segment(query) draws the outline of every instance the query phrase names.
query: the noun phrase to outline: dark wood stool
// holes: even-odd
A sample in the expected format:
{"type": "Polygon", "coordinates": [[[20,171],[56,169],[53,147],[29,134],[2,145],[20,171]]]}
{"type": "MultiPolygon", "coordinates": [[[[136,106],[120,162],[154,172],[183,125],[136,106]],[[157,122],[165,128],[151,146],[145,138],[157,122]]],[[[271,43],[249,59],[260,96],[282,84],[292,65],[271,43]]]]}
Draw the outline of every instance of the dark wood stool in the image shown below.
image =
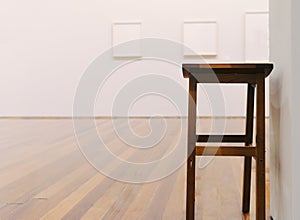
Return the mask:
{"type": "Polygon", "coordinates": [[[245,157],[244,164],[243,201],[242,212],[249,213],[250,203],[251,171],[251,165],[252,157],[256,158],[256,220],[262,220],[266,219],[265,206],[265,79],[271,72],[273,68],[273,64],[183,64],[183,76],[189,79],[188,129],[187,187],[186,210],[186,219],[190,220],[194,219],[195,187],[195,156],[241,156],[245,157]],[[196,120],[197,92],[197,83],[246,83],[248,86],[247,102],[246,135],[196,135],[196,120]],[[244,143],[245,146],[229,146],[211,147],[195,146],[200,142],[216,142],[239,143],[244,143]],[[256,112],[256,146],[252,146],[253,141],[254,95],[256,87],[256,112]]]}

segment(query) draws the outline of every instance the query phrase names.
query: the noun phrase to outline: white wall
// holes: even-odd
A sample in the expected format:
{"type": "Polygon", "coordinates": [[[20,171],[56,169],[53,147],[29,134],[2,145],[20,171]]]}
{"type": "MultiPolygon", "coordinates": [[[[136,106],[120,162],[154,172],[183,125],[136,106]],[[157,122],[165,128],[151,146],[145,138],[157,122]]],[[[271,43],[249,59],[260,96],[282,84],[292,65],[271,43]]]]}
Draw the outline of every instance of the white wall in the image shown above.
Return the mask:
{"type": "MultiPolygon", "coordinates": [[[[268,11],[268,0],[230,0],[226,1],[216,0],[154,0],[150,1],[132,0],[121,1],[113,0],[109,1],[97,0],[84,1],[58,0],[47,1],[33,0],[23,1],[19,0],[1,1],[0,14],[0,96],[1,103],[0,116],[72,116],[72,105],[76,87],[82,74],[89,64],[100,54],[111,46],[111,24],[116,21],[141,21],[143,37],[151,37],[164,38],[181,42],[182,32],[182,24],[184,20],[216,20],[219,27],[219,49],[217,58],[208,60],[210,62],[231,62],[244,62],[244,13],[248,11],[268,11]]],[[[227,116],[237,116],[245,114],[244,105],[245,86],[224,86],[227,116]]],[[[153,99],[136,107],[134,114],[139,115],[143,114],[147,108],[151,110],[153,99]]],[[[199,115],[211,115],[209,105],[202,104],[199,115]]],[[[98,108],[97,115],[105,115],[109,112],[104,108],[98,108]]],[[[175,73],[183,85],[187,83],[181,78],[180,68],[175,73]]],[[[171,112],[166,108],[154,111],[171,112]]],[[[201,94],[202,100],[206,99],[201,94]]]]}
{"type": "Polygon", "coordinates": [[[272,0],[270,3],[270,47],[271,61],[275,62],[276,70],[271,74],[270,83],[271,106],[270,110],[271,116],[271,146],[270,150],[271,158],[270,172],[271,182],[271,214],[275,220],[283,220],[287,219],[296,220],[300,219],[300,177],[299,173],[300,161],[298,157],[300,152],[299,145],[299,133],[300,115],[299,100],[300,88],[299,90],[300,77],[298,68],[300,47],[299,40],[300,27],[299,24],[300,17],[299,15],[300,5],[298,0],[272,0]]]}

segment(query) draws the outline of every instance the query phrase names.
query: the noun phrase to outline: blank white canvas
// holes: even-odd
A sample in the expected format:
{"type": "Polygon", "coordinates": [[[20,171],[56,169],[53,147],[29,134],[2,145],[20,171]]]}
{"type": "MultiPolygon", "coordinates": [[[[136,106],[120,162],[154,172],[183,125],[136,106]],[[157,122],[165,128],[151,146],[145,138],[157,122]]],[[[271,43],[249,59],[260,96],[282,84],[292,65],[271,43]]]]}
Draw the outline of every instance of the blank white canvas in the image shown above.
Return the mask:
{"type": "Polygon", "coordinates": [[[268,31],[269,27],[269,16],[267,12],[260,12],[256,13],[246,13],[245,18],[245,60],[249,62],[267,62],[269,59],[269,35],[268,31]]]}
{"type": "Polygon", "coordinates": [[[217,26],[216,22],[185,22],[184,24],[183,35],[183,42],[186,47],[189,47],[184,49],[184,55],[188,56],[195,55],[217,55],[217,26]]]}
{"type": "Polygon", "coordinates": [[[135,22],[137,23],[117,23],[113,24],[113,41],[112,39],[113,45],[113,51],[114,57],[136,57],[141,56],[141,47],[139,39],[141,39],[141,23],[135,22]]]}

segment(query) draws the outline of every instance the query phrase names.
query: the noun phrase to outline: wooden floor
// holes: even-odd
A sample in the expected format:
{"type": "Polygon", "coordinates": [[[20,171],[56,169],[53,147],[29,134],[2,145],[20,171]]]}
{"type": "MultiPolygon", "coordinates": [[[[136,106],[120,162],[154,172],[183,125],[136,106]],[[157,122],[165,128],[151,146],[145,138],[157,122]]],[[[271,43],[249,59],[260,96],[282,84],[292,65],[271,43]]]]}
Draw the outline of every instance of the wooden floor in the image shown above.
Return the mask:
{"type": "MultiPolygon", "coordinates": [[[[185,187],[186,169],[184,165],[171,175],[161,180],[145,184],[129,184],[113,180],[101,174],[91,166],[82,154],[77,144],[71,119],[0,119],[0,219],[113,219],[185,219],[185,187]]],[[[211,159],[208,165],[202,168],[197,167],[196,176],[196,219],[207,220],[226,220],[255,219],[254,208],[256,204],[251,203],[251,211],[250,216],[243,216],[241,210],[242,172],[243,158],[220,157],[211,159]]],[[[227,132],[232,133],[244,133],[244,119],[232,118],[226,120],[227,132]]],[[[131,120],[135,132],[143,136],[151,130],[148,125],[148,119],[136,118],[131,120]]],[[[114,132],[109,119],[97,119],[96,124],[99,132],[108,138],[114,132]]],[[[201,119],[201,132],[208,132],[211,125],[211,119],[201,119]]],[[[155,159],[160,151],[153,151],[148,158],[155,159]]],[[[269,180],[267,182],[267,204],[269,204],[269,180]]],[[[177,123],[175,118],[169,118],[168,123],[177,123]]],[[[110,142],[116,146],[120,144],[116,139],[110,142]]],[[[252,192],[252,202],[255,195],[254,186],[252,192]]],[[[269,143],[267,143],[267,156],[269,149],[269,143]]],[[[163,152],[167,153],[169,149],[165,148],[163,152]]],[[[124,146],[121,151],[127,150],[124,146]]]]}

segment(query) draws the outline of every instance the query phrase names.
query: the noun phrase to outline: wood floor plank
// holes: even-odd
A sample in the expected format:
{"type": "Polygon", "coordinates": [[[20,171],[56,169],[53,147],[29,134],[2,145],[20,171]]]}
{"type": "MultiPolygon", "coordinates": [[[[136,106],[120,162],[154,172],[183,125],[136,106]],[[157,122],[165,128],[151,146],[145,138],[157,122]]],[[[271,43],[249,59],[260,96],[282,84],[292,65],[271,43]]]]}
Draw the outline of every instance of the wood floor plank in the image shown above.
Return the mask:
{"type": "Polygon", "coordinates": [[[102,175],[98,173],[90,179],[90,180],[86,182],[75,191],[69,196],[62,201],[54,208],[44,215],[41,219],[45,220],[60,219],[73,207],[91,190],[95,188],[99,183],[105,179],[105,176],[102,175]]]}
{"type": "MultiPolygon", "coordinates": [[[[101,174],[101,181],[97,182],[97,184],[92,187],[88,185],[85,190],[90,190],[85,192],[84,190],[85,194],[81,194],[83,189],[80,188],[73,193],[53,209],[49,211],[46,215],[41,218],[46,219],[56,218],[63,219],[63,218],[68,219],[73,219],[75,216],[78,217],[84,214],[95,200],[97,195],[100,196],[113,184],[112,180],[101,174]],[[79,197],[79,200],[73,200],[79,197]],[[73,212],[69,212],[72,210],[73,208],[73,212]],[[73,203],[69,202],[72,201],[73,203]]],[[[106,165],[111,168],[111,170],[117,169],[119,164],[115,162],[111,162],[106,165]]],[[[132,148],[120,154],[127,157],[133,154],[132,148]]],[[[115,140],[111,143],[112,143],[117,140],[115,140]]]]}
{"type": "Polygon", "coordinates": [[[175,219],[184,220],[185,218],[185,192],[186,186],[185,182],[186,174],[186,167],[183,165],[177,172],[178,172],[178,176],[175,183],[173,184],[175,185],[173,191],[172,191],[169,199],[164,211],[163,215],[163,219],[175,219]]]}
{"type": "Polygon", "coordinates": [[[125,189],[121,192],[118,198],[107,211],[102,217],[101,219],[105,220],[116,219],[123,219],[123,216],[125,212],[128,208],[131,203],[132,202],[133,202],[140,189],[140,186],[136,184],[129,184],[131,185],[126,185],[125,189]]]}
{"type": "MultiPolygon", "coordinates": [[[[60,202],[68,196],[85,182],[89,180],[93,176],[97,173],[96,171],[89,166],[81,172],[80,167],[78,170],[78,175],[74,177],[73,181],[65,185],[61,185],[61,189],[59,189],[55,194],[53,190],[48,198],[38,197],[34,194],[31,199],[27,201],[19,207],[16,207],[13,211],[9,216],[9,219],[22,219],[25,215],[27,219],[38,219],[46,213],[53,208],[60,202]]],[[[1,215],[3,213],[0,211],[1,215]]],[[[59,179],[61,178],[56,178],[59,179]]]]}
{"type": "Polygon", "coordinates": [[[41,157],[37,157],[32,160],[27,162],[28,163],[20,164],[14,166],[9,169],[4,170],[0,172],[0,176],[3,181],[0,182],[0,188],[26,176],[29,174],[38,170],[42,167],[52,163],[56,160],[65,156],[79,149],[70,146],[67,142],[60,145],[62,147],[56,148],[53,145],[54,151],[47,152],[47,154],[43,154],[41,157]]]}
{"type": "Polygon", "coordinates": [[[169,184],[176,182],[177,176],[178,176],[178,172],[176,172],[161,180],[159,186],[156,191],[155,194],[150,202],[150,204],[148,208],[144,214],[141,217],[142,220],[155,219],[162,219],[164,212],[170,197],[172,191],[174,187],[174,184],[169,184]]]}
{"type": "Polygon", "coordinates": [[[140,189],[134,200],[131,203],[124,214],[123,219],[125,220],[138,219],[137,215],[138,216],[141,216],[143,212],[144,214],[148,208],[150,204],[150,202],[153,198],[157,189],[159,186],[160,182],[152,182],[154,183],[150,183],[140,184],[140,189]]]}
{"type": "MultiPolygon", "coordinates": [[[[127,213],[128,209],[126,212],[126,207],[130,207],[130,203],[131,205],[138,197],[139,192],[141,189],[141,185],[139,184],[134,184],[130,186],[132,187],[125,187],[127,188],[121,193],[119,198],[105,214],[102,219],[107,219],[118,218],[116,219],[124,218],[125,213],[127,213]],[[120,209],[119,206],[123,204],[122,210],[123,208],[124,212],[119,212],[118,210],[120,209]]],[[[137,159],[142,159],[141,161],[145,162],[145,159],[153,159],[155,155],[155,151],[160,150],[160,153],[161,152],[165,151],[156,147],[156,150],[149,154],[145,154],[141,155],[136,150],[131,152],[133,152],[133,154],[129,157],[124,158],[128,161],[133,161],[137,159]]],[[[126,170],[122,170],[125,168],[120,166],[121,172],[129,172],[126,170]]]]}
{"type": "MultiPolygon", "coordinates": [[[[88,193],[87,193],[85,197],[84,197],[66,213],[65,214],[62,219],[69,219],[80,218],[85,215],[85,214],[93,205],[97,201],[99,197],[101,198],[105,193],[108,190],[112,187],[115,182],[120,183],[116,181],[118,180],[113,180],[105,176],[105,177],[102,182],[88,193]]],[[[123,157],[129,157],[133,154],[132,150],[129,149],[121,153],[122,158],[123,157]]],[[[111,170],[115,170],[120,168],[118,163],[111,162],[113,163],[109,163],[106,165],[111,167],[111,170]]]]}
{"type": "Polygon", "coordinates": [[[63,177],[53,184],[43,190],[34,196],[33,198],[38,199],[47,199],[53,196],[70,184],[77,178],[83,175],[84,172],[87,172],[88,169],[92,169],[91,168],[90,164],[86,163],[87,164],[84,164],[77,169],[73,171],[67,175],[63,177]]]}
{"type": "MultiPolygon", "coordinates": [[[[125,219],[133,219],[131,214],[131,217],[126,216],[126,213],[128,216],[128,213],[132,213],[131,210],[132,212],[131,208],[134,207],[135,210],[140,206],[143,204],[145,207],[145,203],[143,201],[141,204],[141,201],[137,199],[141,193],[144,194],[144,192],[149,190],[147,186],[151,186],[155,184],[146,184],[145,188],[141,186],[141,190],[140,192],[138,185],[135,190],[139,191],[138,195],[130,199],[133,199],[133,202],[130,204],[129,209],[128,209],[123,217],[125,219]],[[133,204],[139,205],[137,207],[133,206],[133,204]]],[[[120,216],[119,212],[117,215],[114,211],[112,212],[108,211],[103,217],[105,219],[109,219],[113,216],[115,215],[119,217],[121,217],[120,216]]],[[[110,205],[112,205],[109,210],[115,210],[116,208],[120,203],[117,201],[110,205]],[[114,208],[111,208],[112,207],[114,208]]],[[[96,215],[95,211],[95,207],[92,207],[90,211],[88,212],[87,216],[94,215],[96,215]]],[[[128,193],[128,189],[127,188],[120,194],[122,195],[128,193]]],[[[134,154],[134,155],[129,158],[131,159],[133,159],[139,156],[136,154],[134,154]]],[[[96,203],[100,203],[100,201],[104,201],[101,199],[96,203]]],[[[126,207],[122,207],[123,211],[125,208],[126,207]]],[[[111,201],[107,203],[109,203],[112,201],[110,200],[108,201],[111,201]]],[[[153,157],[153,154],[150,155],[153,157]]],[[[128,201],[125,203],[129,203],[128,201]]],[[[128,155],[127,158],[125,159],[128,159],[128,155]]],[[[98,217],[100,217],[99,214],[98,217]]],[[[123,156],[122,158],[124,158],[123,156]]],[[[107,204],[106,202],[105,204],[107,204]]],[[[145,158],[145,155],[144,156],[145,158]]],[[[155,187],[154,188],[155,190],[155,187]]]]}
{"type": "Polygon", "coordinates": [[[97,219],[101,219],[117,200],[122,192],[126,187],[127,185],[123,183],[117,182],[115,182],[96,202],[91,206],[81,218],[83,220],[97,219]]]}
{"type": "MultiPolygon", "coordinates": [[[[23,181],[22,184],[26,184],[26,188],[28,188],[26,191],[24,187],[19,189],[23,189],[24,199],[22,200],[24,203],[24,200],[28,202],[20,207],[19,206],[15,207],[14,213],[24,213],[24,211],[30,210],[28,203],[31,204],[38,205],[39,209],[34,213],[41,213],[41,210],[45,210],[45,208],[44,204],[45,204],[44,200],[39,199],[38,202],[34,200],[27,201],[28,200],[26,195],[34,195],[35,192],[39,192],[42,188],[47,186],[47,184],[51,184],[52,183],[49,178],[50,175],[51,177],[51,172],[53,172],[56,174],[62,173],[60,172],[54,171],[57,170],[54,166],[50,164],[50,165],[53,169],[48,172],[48,173],[43,173],[43,174],[47,179],[47,174],[48,174],[48,180],[45,184],[39,176],[38,180],[39,182],[44,184],[39,184],[39,188],[36,188],[35,185],[30,184],[30,182],[32,178],[27,178],[31,176],[30,175],[25,177],[30,180],[26,181],[23,181]],[[23,210],[26,206],[28,209],[23,210]]],[[[77,148],[73,147],[75,151],[74,153],[77,157],[81,158],[80,160],[73,158],[74,159],[68,158],[67,157],[67,155],[63,155],[63,159],[67,159],[67,160],[70,165],[71,163],[71,168],[75,169],[76,167],[81,165],[81,163],[85,163],[89,165],[89,170],[86,170],[86,173],[90,173],[91,169],[95,173],[96,172],[87,162],[87,161],[83,159],[83,157],[77,148]]],[[[60,166],[64,168],[64,169],[67,168],[66,163],[64,167],[59,163],[55,162],[54,164],[58,166],[60,166]]],[[[80,184],[81,180],[86,177],[82,174],[82,179],[76,182],[80,184]]],[[[69,185],[69,188],[63,192],[60,192],[60,194],[63,194],[70,189],[69,185]]],[[[20,196],[19,193],[15,193],[16,196],[20,196]]],[[[44,167],[43,167],[40,168],[46,170],[48,169],[44,167]]],[[[51,207],[51,203],[46,207],[51,207]]],[[[57,174],[55,179],[60,180],[58,179],[57,178],[57,174]]],[[[52,201],[51,199],[47,200],[48,201],[52,201]]],[[[17,180],[15,184],[18,184],[17,180]]],[[[77,184],[73,184],[71,187],[73,186],[77,184]]],[[[48,156],[50,155],[44,154],[48,156]]],[[[20,199],[19,197],[18,202],[20,199]]],[[[56,154],[59,155],[61,154],[56,154]]],[[[36,180],[35,183],[37,182],[36,180]]]]}
{"type": "MultiPolygon", "coordinates": [[[[184,219],[185,213],[185,182],[186,174],[184,165],[172,175],[157,181],[145,184],[129,184],[110,179],[98,172],[86,159],[80,150],[74,134],[72,120],[68,119],[37,120],[21,119],[12,120],[11,119],[0,120],[0,180],[0,219],[61,219],[184,219]]],[[[243,158],[221,158],[212,159],[204,168],[197,167],[196,174],[196,219],[206,220],[211,219],[255,219],[255,214],[255,166],[252,167],[251,210],[249,216],[241,214],[241,201],[243,158]]],[[[96,126],[98,133],[115,155],[126,161],[137,163],[151,162],[169,154],[173,149],[178,137],[179,119],[171,118],[166,119],[170,129],[165,133],[165,138],[152,148],[146,149],[132,148],[117,137],[111,119],[96,119],[96,126]]],[[[142,137],[152,133],[148,118],[135,118],[130,120],[131,129],[142,137]]],[[[244,133],[244,119],[232,118],[226,120],[226,133],[244,133]]],[[[112,172],[117,172],[121,175],[128,175],[130,171],[120,167],[120,163],[95,155],[95,158],[101,158],[102,163],[112,172]]],[[[92,128],[83,126],[78,134],[86,144],[94,144],[92,128]]],[[[201,125],[197,132],[209,133],[212,123],[212,119],[201,119],[196,123],[201,125]]],[[[127,129],[127,118],[115,119],[114,123],[121,133],[127,129]]],[[[269,171],[267,166],[267,207],[269,210],[269,171]]],[[[157,166],[152,169],[149,178],[154,173],[159,171],[163,167],[157,166]]],[[[145,175],[147,171],[138,169],[136,175],[145,175]]],[[[269,155],[269,141],[267,141],[266,150],[269,155]]],[[[182,131],[186,129],[185,124],[182,131]]],[[[184,133],[182,138],[186,138],[184,133]]]]}

